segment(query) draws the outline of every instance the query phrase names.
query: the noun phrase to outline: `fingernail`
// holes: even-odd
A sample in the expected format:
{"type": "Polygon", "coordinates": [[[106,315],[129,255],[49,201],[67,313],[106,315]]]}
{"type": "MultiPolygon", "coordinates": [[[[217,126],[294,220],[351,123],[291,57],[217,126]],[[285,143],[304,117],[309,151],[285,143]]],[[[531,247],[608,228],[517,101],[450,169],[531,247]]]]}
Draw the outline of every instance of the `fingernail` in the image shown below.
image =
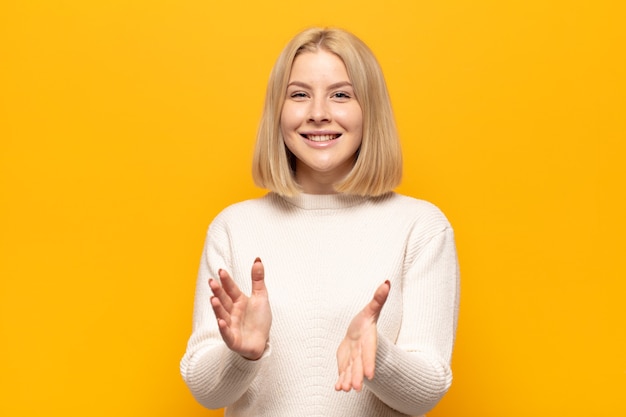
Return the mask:
{"type": "Polygon", "coordinates": [[[386,280],[385,282],[390,288],[391,284],[389,280],[386,280]]]}
{"type": "Polygon", "coordinates": [[[261,257],[257,257],[254,262],[254,263],[261,262],[262,262],[260,258],[261,257]]]}
{"type": "Polygon", "coordinates": [[[223,270],[221,268],[219,269],[218,270],[218,277],[222,278],[221,277],[221,275],[223,270]]]}

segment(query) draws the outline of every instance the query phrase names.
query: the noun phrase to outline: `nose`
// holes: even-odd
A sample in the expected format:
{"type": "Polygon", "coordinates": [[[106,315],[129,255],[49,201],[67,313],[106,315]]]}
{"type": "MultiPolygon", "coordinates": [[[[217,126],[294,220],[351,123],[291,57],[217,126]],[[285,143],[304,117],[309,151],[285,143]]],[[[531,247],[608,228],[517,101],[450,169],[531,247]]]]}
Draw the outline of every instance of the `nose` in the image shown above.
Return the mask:
{"type": "Polygon", "coordinates": [[[310,122],[318,123],[327,122],[331,120],[330,113],[326,100],[323,98],[315,98],[310,102],[309,116],[308,118],[310,122]]]}

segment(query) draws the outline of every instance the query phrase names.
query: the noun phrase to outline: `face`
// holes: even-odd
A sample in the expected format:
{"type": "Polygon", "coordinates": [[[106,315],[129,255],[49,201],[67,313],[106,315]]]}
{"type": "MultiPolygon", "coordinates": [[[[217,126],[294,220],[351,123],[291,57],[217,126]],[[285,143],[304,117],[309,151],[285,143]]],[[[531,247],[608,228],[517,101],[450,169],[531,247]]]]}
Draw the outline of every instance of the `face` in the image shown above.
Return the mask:
{"type": "Polygon", "coordinates": [[[352,168],[362,140],[363,117],[361,108],[356,98],[343,61],[336,55],[322,50],[315,52],[305,52],[295,58],[287,87],[285,102],[282,109],[280,125],[286,147],[296,156],[296,179],[305,193],[318,194],[334,193],[333,185],[345,177],[352,168]]]}

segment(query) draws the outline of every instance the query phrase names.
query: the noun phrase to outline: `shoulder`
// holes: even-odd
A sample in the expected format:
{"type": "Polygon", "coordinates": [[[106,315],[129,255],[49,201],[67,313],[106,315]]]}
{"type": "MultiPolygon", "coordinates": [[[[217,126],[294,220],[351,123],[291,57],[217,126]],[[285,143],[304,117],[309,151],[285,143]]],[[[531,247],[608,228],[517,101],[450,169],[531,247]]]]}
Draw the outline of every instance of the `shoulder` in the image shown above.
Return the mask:
{"type": "Polygon", "coordinates": [[[228,206],[222,210],[218,216],[227,216],[239,213],[266,208],[275,205],[275,199],[273,193],[269,193],[261,197],[242,201],[241,201],[228,206]]]}
{"type": "Polygon", "coordinates": [[[420,228],[429,228],[441,231],[445,229],[452,229],[448,219],[439,207],[428,201],[396,193],[392,193],[378,198],[378,204],[388,210],[396,216],[404,218],[420,228]]]}
{"type": "Polygon", "coordinates": [[[211,223],[211,228],[250,221],[255,218],[275,211],[279,208],[281,203],[279,198],[273,193],[269,193],[261,197],[242,201],[228,206],[218,213],[211,223]]]}
{"type": "Polygon", "coordinates": [[[424,258],[421,255],[429,251],[433,257],[443,256],[452,262],[456,256],[454,232],[448,219],[439,207],[430,202],[403,195],[396,194],[391,197],[392,203],[402,215],[407,217],[407,227],[405,260],[407,265],[411,265],[418,259],[431,259],[430,257],[424,258]]]}

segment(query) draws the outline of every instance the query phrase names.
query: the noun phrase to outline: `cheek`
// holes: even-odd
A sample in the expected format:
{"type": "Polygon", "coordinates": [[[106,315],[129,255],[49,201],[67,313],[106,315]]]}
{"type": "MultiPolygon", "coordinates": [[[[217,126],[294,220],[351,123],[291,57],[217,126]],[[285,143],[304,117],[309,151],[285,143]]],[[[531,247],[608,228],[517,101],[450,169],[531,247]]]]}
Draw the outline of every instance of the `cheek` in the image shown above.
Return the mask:
{"type": "Polygon", "coordinates": [[[283,109],[281,112],[279,123],[280,130],[283,132],[284,135],[287,126],[288,120],[285,113],[285,109],[283,107],[283,109]]]}
{"type": "Polygon", "coordinates": [[[337,112],[335,116],[337,120],[341,122],[344,126],[349,127],[353,131],[362,131],[363,120],[362,113],[360,107],[354,107],[356,108],[344,109],[340,110],[342,111],[337,112]]]}
{"type": "Polygon", "coordinates": [[[285,133],[290,130],[293,130],[300,126],[302,118],[302,110],[286,103],[283,107],[281,114],[281,118],[280,123],[281,128],[285,133]]]}
{"type": "Polygon", "coordinates": [[[358,132],[362,133],[363,127],[363,119],[361,114],[360,114],[354,118],[354,124],[355,130],[360,131],[358,132]]]}
{"type": "Polygon", "coordinates": [[[292,153],[293,151],[292,147],[293,147],[296,139],[295,138],[296,132],[299,126],[299,124],[296,117],[294,117],[294,113],[289,108],[283,107],[281,114],[280,124],[279,124],[283,142],[292,153]]]}

